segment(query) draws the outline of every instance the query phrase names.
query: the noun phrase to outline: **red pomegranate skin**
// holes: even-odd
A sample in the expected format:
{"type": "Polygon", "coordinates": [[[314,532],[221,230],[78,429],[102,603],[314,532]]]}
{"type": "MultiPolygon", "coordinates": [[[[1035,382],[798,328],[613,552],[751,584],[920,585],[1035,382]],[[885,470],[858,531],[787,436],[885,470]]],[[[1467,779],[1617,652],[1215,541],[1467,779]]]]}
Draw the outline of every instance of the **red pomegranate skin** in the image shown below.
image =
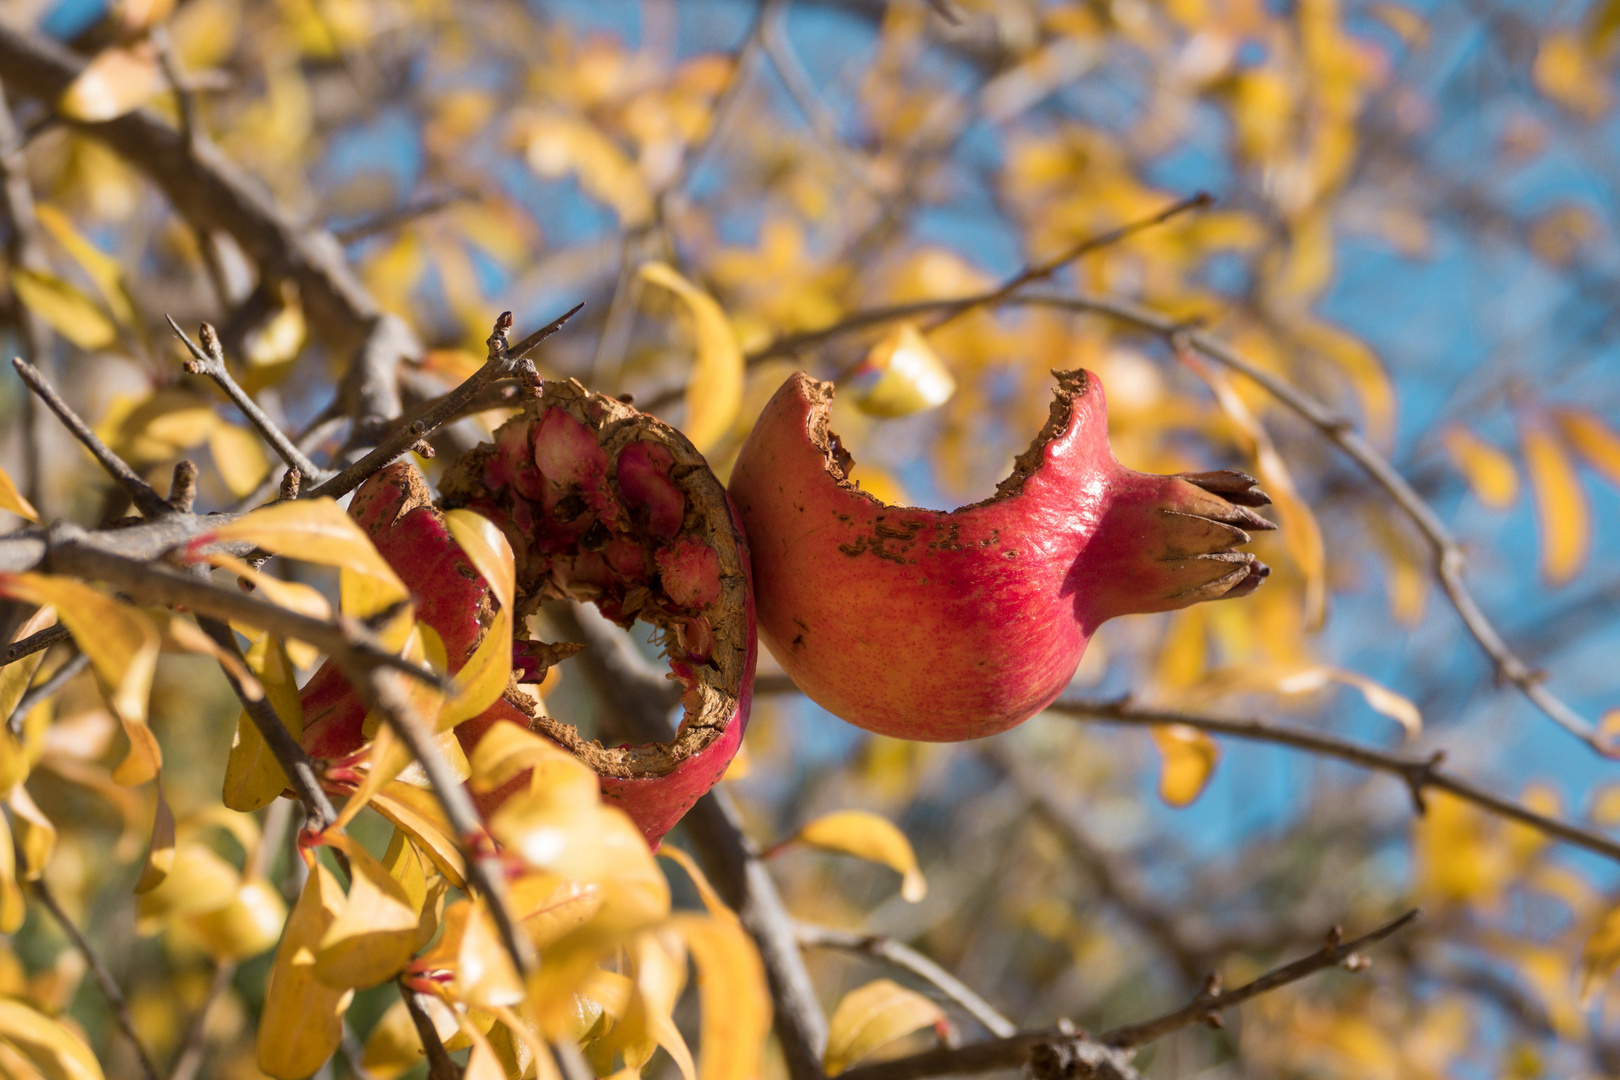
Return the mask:
{"type": "Polygon", "coordinates": [[[1068,684],[1096,627],[1119,614],[1171,610],[1203,600],[1251,593],[1269,571],[1250,554],[1232,550],[1271,523],[1195,482],[1228,492],[1252,506],[1267,501],[1241,473],[1202,474],[1193,478],[1143,474],[1120,466],[1109,448],[1104,394],[1094,374],[1063,371],[1050,420],[993,499],[948,512],[885,505],[844,478],[851,462],[827,428],[832,388],[801,373],[791,376],[763,411],[734,468],[730,490],[750,539],[760,635],[798,687],[830,712],[869,731],[920,741],[958,741],[991,735],[1015,726],[1049,705],[1068,684]]]}

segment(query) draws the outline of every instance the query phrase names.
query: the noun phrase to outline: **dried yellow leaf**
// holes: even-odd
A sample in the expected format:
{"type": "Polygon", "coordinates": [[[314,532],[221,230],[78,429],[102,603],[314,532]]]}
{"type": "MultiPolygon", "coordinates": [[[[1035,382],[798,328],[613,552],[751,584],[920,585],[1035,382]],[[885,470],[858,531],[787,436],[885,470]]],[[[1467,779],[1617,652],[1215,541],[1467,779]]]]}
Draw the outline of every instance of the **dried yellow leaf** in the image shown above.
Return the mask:
{"type": "Polygon", "coordinates": [[[687,384],[684,432],[700,452],[706,453],[714,449],[729,431],[737,415],[742,399],[744,359],[731,325],[714,299],[664,262],[649,262],[640,267],[639,274],[642,279],[675,292],[687,305],[693,320],[696,343],[696,362],[687,384]]]}
{"type": "Polygon", "coordinates": [[[824,1063],[827,1074],[833,1076],[917,1030],[934,1025],[945,1019],[945,1014],[937,1003],[888,979],[877,979],[846,994],[829,1019],[829,1031],[824,1063]]]}
{"type": "Polygon", "coordinates": [[[825,850],[843,853],[886,865],[903,876],[901,894],[906,901],[917,902],[926,896],[927,886],[911,845],[903,833],[891,822],[877,814],[859,810],[845,810],[824,815],[803,826],[791,840],[825,850]]]}

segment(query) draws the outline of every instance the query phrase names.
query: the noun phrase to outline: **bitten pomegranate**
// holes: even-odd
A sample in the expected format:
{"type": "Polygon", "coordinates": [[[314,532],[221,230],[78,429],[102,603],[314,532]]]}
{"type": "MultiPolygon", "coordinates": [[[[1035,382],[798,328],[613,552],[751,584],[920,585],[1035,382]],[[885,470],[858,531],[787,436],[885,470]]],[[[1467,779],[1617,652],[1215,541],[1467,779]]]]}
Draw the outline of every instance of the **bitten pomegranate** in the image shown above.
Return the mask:
{"type": "MultiPolygon", "coordinates": [[[[671,743],[609,748],[582,738],[572,724],[541,714],[515,684],[540,678],[536,660],[551,650],[535,642],[514,642],[514,684],[489,710],[454,729],[468,753],[495,721],[518,722],[567,748],[600,775],[603,793],[630,814],[654,848],[687,810],[717,782],[739,747],[749,713],[757,652],[748,549],[724,489],[690,441],[663,422],[572,382],[545,382],[542,396],[497,431],[494,444],[477,447],[451,466],[441,483],[443,508],[466,507],[494,521],[505,533],[516,559],[516,612],[519,621],[547,599],[591,601],[610,619],[627,628],[639,619],[658,628],[671,671],[683,687],[684,717],[671,743]]],[[[416,598],[418,616],[440,634],[453,672],[471,656],[491,619],[491,592],[455,543],[416,468],[402,462],[382,471],[358,490],[350,509],[416,598]]],[[[363,707],[330,663],[305,687],[305,748],[317,758],[342,758],[362,746],[363,707]]],[[[480,798],[484,810],[499,802],[515,784],[480,798]]]]}
{"type": "Polygon", "coordinates": [[[788,379],[767,406],[737,460],[729,488],[751,542],[760,634],[798,687],[830,712],[869,731],[916,740],[955,741],[990,735],[1018,725],[1053,701],[1073,676],[1088,641],[1101,623],[1115,616],[1168,610],[1255,591],[1270,569],[1239,547],[1272,524],[1248,508],[1270,503],[1249,475],[1229,471],[1173,476],[1146,475],[1119,466],[1108,445],[1104,390],[1089,371],[1060,372],[1049,420],[992,499],[948,512],[885,505],[847,479],[852,460],[828,426],[833,387],[799,372],[788,379]]]}

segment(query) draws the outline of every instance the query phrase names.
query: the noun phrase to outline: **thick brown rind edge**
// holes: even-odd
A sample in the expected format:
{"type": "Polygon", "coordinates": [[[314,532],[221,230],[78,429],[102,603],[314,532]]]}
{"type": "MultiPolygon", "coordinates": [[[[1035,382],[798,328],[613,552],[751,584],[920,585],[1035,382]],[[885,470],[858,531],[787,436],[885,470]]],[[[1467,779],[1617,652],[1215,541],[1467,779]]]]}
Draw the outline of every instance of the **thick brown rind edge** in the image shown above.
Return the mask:
{"type": "MultiPolygon", "coordinates": [[[[528,696],[510,687],[504,699],[531,718],[531,728],[569,750],[601,776],[631,779],[664,777],[715,742],[737,715],[750,645],[746,605],[750,602],[744,564],[746,543],[731,515],[725,489],[696,448],[679,430],[612,397],[591,392],[576,380],[544,382],[541,397],[530,401],[507,424],[533,425],[544,411],[560,406],[594,432],[612,464],[625,446],[634,441],[654,441],[669,449],[675,461],[670,475],[688,497],[686,529],[697,515],[698,535],[718,554],[722,597],[704,611],[714,634],[713,660],[718,669],[693,664],[694,684],[683,696],[684,714],[675,739],[668,743],[606,748],[597,740],[585,740],[572,724],[538,713],[528,696]]],[[[441,480],[441,507],[448,509],[493,496],[482,484],[483,464],[496,447],[486,442],[465,455],[441,480]]],[[[532,612],[541,601],[539,591],[518,581],[518,616],[532,612]]]]}
{"type": "MultiPolygon", "coordinates": [[[[946,511],[930,511],[948,514],[962,513],[1000,502],[1018,494],[1029,477],[1036,473],[1043,463],[1046,446],[1068,431],[1072,422],[1075,401],[1092,391],[1089,373],[1082,369],[1052,372],[1058,381],[1047,419],[1026,450],[1016,458],[1011,473],[998,483],[995,494],[983,500],[946,511]]],[[[844,490],[860,496],[877,506],[889,509],[927,509],[886,503],[862,489],[847,474],[855,461],[830,427],[830,409],[836,391],[833,383],[814,379],[800,371],[791,376],[810,408],[807,433],[813,445],[823,454],[828,475],[844,490]]]]}

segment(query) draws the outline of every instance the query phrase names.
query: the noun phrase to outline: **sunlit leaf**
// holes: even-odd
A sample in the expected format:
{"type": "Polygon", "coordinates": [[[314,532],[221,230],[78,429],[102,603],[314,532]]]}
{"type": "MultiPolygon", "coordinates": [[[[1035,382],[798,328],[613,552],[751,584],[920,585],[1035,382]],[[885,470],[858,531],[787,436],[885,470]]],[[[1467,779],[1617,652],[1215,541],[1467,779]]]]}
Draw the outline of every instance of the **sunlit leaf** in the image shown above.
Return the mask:
{"type": "MultiPolygon", "coordinates": [[[[290,781],[251,717],[245,710],[239,713],[225,771],[222,799],[225,806],[244,813],[256,811],[269,804],[290,785],[290,781]]],[[[282,642],[274,635],[264,634],[251,647],[246,655],[247,662],[258,678],[275,713],[294,741],[301,739],[303,728],[303,709],[292,663],[282,642]]]]}
{"type": "Polygon", "coordinates": [[[21,302],[70,342],[82,349],[88,350],[101,349],[117,340],[117,327],[104,312],[72,285],[44,271],[36,271],[18,267],[11,270],[11,284],[21,302]]]}
{"type": "Polygon", "coordinates": [[[406,590],[395,573],[355,521],[332,499],[313,499],[279,503],[256,510],[222,526],[201,542],[241,540],[253,543],[268,551],[291,558],[347,569],[368,577],[392,583],[399,599],[406,597],[406,590]]]}
{"type": "Polygon", "coordinates": [[[84,583],[72,579],[33,573],[0,575],[0,594],[40,605],[51,604],[107,688],[109,703],[122,720],[137,724],[144,723],[149,691],[159,649],[159,635],[154,625],[141,611],[112,599],[84,583]]]}
{"type": "Polygon", "coordinates": [[[4,469],[0,467],[0,511],[8,511],[37,524],[40,520],[37,511],[21,493],[10,476],[4,469]]]}
{"type": "Polygon", "coordinates": [[[565,802],[574,800],[597,801],[600,780],[589,767],[559,746],[515,724],[495,724],[490,727],[476,746],[470,759],[472,788],[484,793],[500,788],[524,771],[532,770],[531,789],[551,793],[551,797],[565,802]]]}
{"type": "Polygon", "coordinates": [[[421,956],[420,963],[427,968],[454,972],[454,990],[458,999],[472,1005],[504,1006],[516,1004],[524,998],[523,984],[490,919],[480,900],[462,899],[446,907],[442,920],[443,932],[431,950],[421,956]]]}
{"type": "Polygon", "coordinates": [[[1155,744],[1160,752],[1162,761],[1159,788],[1160,797],[1169,805],[1178,807],[1189,805],[1201,794],[1212,775],[1219,756],[1219,748],[1209,736],[1201,730],[1180,724],[1154,726],[1151,730],[1155,744]]]}
{"type": "Polygon", "coordinates": [[[1568,443],[1592,469],[1604,477],[1609,484],[1620,488],[1620,436],[1594,413],[1577,409],[1557,409],[1552,413],[1560,432],[1568,443]]]}
{"type": "Polygon", "coordinates": [[[242,881],[235,896],[223,907],[188,916],[186,924],[192,936],[217,960],[241,961],[259,955],[277,944],[287,917],[286,903],[277,889],[261,878],[242,881]]]}
{"type": "Polygon", "coordinates": [[[500,697],[510,681],[512,653],[512,607],[515,590],[515,562],[510,546],[501,530],[487,519],[466,510],[452,510],[445,515],[446,526],[478,572],[490,586],[499,605],[494,621],[485,631],[477,649],[455,675],[450,693],[439,716],[438,729],[444,730],[482,713],[500,697]]]}
{"type": "Polygon", "coordinates": [[[411,837],[455,888],[465,888],[465,861],[454,839],[454,833],[435,796],[419,788],[396,781],[388,784],[371,798],[368,805],[411,837]]]}
{"type": "Polygon", "coordinates": [[[136,322],[134,305],[124,284],[124,270],[119,260],[92,243],[75,228],[67,214],[49,202],[35,205],[35,218],[81,267],[94,283],[115,320],[124,326],[133,326],[136,322]]]}
{"type": "Polygon", "coordinates": [[[1521,425],[1520,440],[1535,502],[1541,553],[1542,575],[1553,585],[1563,584],[1573,578],[1584,565],[1590,548],[1590,521],[1586,498],[1573,464],[1561,443],[1548,429],[1533,421],[1521,425]]]}
{"type": "Polygon", "coordinates": [[[829,1019],[829,1031],[824,1060],[827,1075],[833,1076],[911,1033],[944,1020],[946,1015],[937,1003],[887,979],[877,979],[846,994],[829,1019]]]}
{"type": "Polygon", "coordinates": [[[56,108],[63,116],[80,121],[99,122],[114,119],[142,106],[164,91],[166,82],[157,58],[156,48],[148,41],[131,46],[113,46],[103,50],[90,60],[59,97],[56,108]]]}
{"type": "Polygon", "coordinates": [[[911,902],[918,902],[926,896],[927,886],[910,843],[895,825],[880,815],[860,810],[845,810],[827,814],[804,825],[790,840],[826,850],[847,854],[885,865],[903,875],[902,897],[911,902]]]}
{"type": "Polygon", "coordinates": [[[257,367],[266,367],[285,363],[297,357],[304,343],[307,333],[307,326],[302,306],[295,287],[283,286],[281,307],[246,337],[243,344],[244,358],[248,364],[257,367]]]}
{"type": "Polygon", "coordinates": [[[850,384],[857,407],[868,414],[884,417],[899,417],[937,407],[949,400],[956,390],[956,380],[914,323],[908,320],[898,323],[871,349],[852,375],[850,384]]]}
{"type": "Polygon", "coordinates": [[[12,812],[16,844],[23,861],[21,879],[29,881],[39,880],[55,846],[57,835],[56,827],[34,802],[25,787],[19,785],[6,797],[6,804],[12,812]]]}
{"type": "Polygon", "coordinates": [[[155,933],[168,919],[200,914],[226,907],[236,896],[242,880],[241,873],[207,846],[189,839],[175,847],[167,873],[157,886],[139,895],[136,906],[137,930],[142,933],[155,933]]]}
{"type": "Polygon", "coordinates": [[[303,583],[284,580],[224,553],[215,551],[208,554],[205,559],[210,565],[227,570],[248,582],[266,599],[278,605],[308,616],[323,620],[331,617],[330,604],[319,591],[303,583]]]}
{"type": "Polygon", "coordinates": [[[638,270],[642,279],[675,292],[686,302],[693,319],[697,357],[686,391],[686,416],[682,429],[701,453],[711,451],[731,428],[741,404],[744,366],[743,356],[730,324],[714,299],[664,262],[649,262],[638,270]]]}
{"type": "Polygon", "coordinates": [[[47,1080],[102,1080],[103,1072],[93,1053],[68,1027],[19,1001],[0,998],[0,1042],[15,1049],[47,1080]]]}
{"type": "Polygon", "coordinates": [[[764,969],[753,940],[733,916],[679,914],[672,917],[669,925],[683,937],[696,964],[701,1009],[700,1044],[702,1051],[698,1080],[751,1080],[760,1073],[765,1045],[771,1022],[771,1000],[765,981],[764,969]]]}
{"type": "Polygon", "coordinates": [[[1512,505],[1518,497],[1518,475],[1514,462],[1508,454],[1475,436],[1465,428],[1453,425],[1441,432],[1441,441],[1453,466],[1461,473],[1480,502],[1493,509],[1504,509],[1512,505]]]}
{"type": "MultiPolygon", "coordinates": [[[[361,1063],[370,1075],[378,1080],[393,1080],[421,1062],[424,1058],[421,1040],[404,1000],[395,1000],[372,1029],[366,1040],[361,1063]]],[[[449,1020],[450,1030],[454,1030],[454,1020],[449,1018],[449,1011],[441,1006],[440,1011],[449,1020]]],[[[440,1032],[441,1038],[448,1036],[448,1031],[440,1032]]]]}
{"type": "Polygon", "coordinates": [[[318,943],[314,970],[317,978],[336,989],[363,988],[379,984],[402,970],[417,946],[420,906],[414,906],[403,885],[369,852],[344,833],[326,833],[322,840],[347,854],[352,872],[349,890],[337,916],[318,943]]]}
{"type": "Polygon", "coordinates": [[[208,436],[210,450],[221,476],[232,495],[241,498],[256,490],[269,471],[270,463],[260,436],[252,430],[232,424],[221,422],[211,429],[208,436]]]}
{"type": "Polygon", "coordinates": [[[173,868],[176,856],[175,841],[175,822],[160,781],[155,787],[156,795],[156,805],[150,843],[142,874],[135,888],[136,894],[146,894],[160,886],[173,868]]]}
{"type": "Polygon", "coordinates": [[[16,853],[10,827],[5,815],[0,814],[0,934],[13,934],[20,928],[26,916],[26,902],[17,878],[16,853]]]}
{"type": "Polygon", "coordinates": [[[1607,981],[1620,966],[1620,906],[1610,909],[1598,922],[1583,947],[1579,970],[1580,994],[1583,1006],[1589,1002],[1601,984],[1607,981]]]}
{"type": "Polygon", "coordinates": [[[302,1080],[316,1071],[337,1050],[343,1035],[342,1018],[354,991],[333,989],[314,977],[315,950],[339,914],[343,891],[331,873],[317,860],[309,859],[310,871],[303,890],[287,922],[269,978],[257,1033],[257,1060],[260,1069],[279,1080],[302,1080]]]}
{"type": "Polygon", "coordinates": [[[1548,32],[1542,39],[1532,66],[1532,76],[1537,88],[1550,99],[1578,114],[1591,118],[1599,116],[1608,109],[1613,97],[1608,79],[1581,35],[1573,31],[1560,29],[1548,32]]]}

